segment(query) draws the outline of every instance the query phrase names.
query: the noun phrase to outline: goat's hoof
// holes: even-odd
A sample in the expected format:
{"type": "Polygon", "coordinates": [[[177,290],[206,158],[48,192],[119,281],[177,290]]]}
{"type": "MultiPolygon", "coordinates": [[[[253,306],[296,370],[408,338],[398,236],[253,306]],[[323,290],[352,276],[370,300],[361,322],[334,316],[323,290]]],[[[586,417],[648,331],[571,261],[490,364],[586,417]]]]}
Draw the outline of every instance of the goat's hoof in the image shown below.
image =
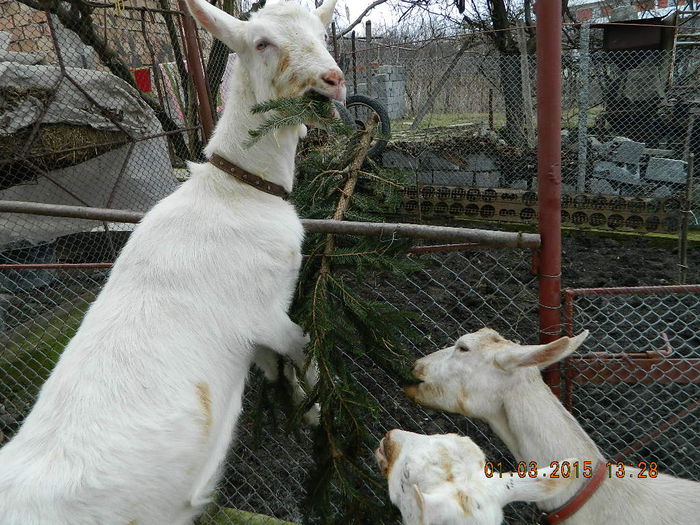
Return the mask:
{"type": "Polygon", "coordinates": [[[312,408],[311,408],[303,415],[302,420],[304,423],[310,426],[317,427],[320,422],[320,415],[321,411],[319,403],[315,403],[312,408]]]}

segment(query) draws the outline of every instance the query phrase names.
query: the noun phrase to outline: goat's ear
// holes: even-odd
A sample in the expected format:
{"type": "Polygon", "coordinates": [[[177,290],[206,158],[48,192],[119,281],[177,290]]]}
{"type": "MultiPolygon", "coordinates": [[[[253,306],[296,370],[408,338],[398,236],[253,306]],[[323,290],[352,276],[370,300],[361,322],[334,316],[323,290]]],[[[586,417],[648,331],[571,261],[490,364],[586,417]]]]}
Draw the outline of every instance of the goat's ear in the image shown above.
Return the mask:
{"type": "MultiPolygon", "coordinates": [[[[538,477],[534,478],[527,477],[521,478],[514,473],[506,474],[502,477],[494,477],[488,480],[493,483],[493,493],[496,494],[501,505],[505,505],[512,502],[519,501],[535,502],[554,497],[571,486],[575,478],[572,476],[565,478],[551,478],[551,474],[555,468],[543,468],[538,470],[538,477]]],[[[576,459],[566,460],[573,464],[576,459]]]]}
{"type": "Polygon", "coordinates": [[[220,9],[210,4],[204,0],[187,0],[187,4],[192,15],[198,22],[201,26],[231,49],[240,52],[242,46],[244,42],[244,35],[246,23],[226,13],[220,9]]]}
{"type": "Polygon", "coordinates": [[[336,3],[337,0],[325,0],[322,5],[317,8],[316,11],[317,16],[320,18],[325,27],[329,26],[332,20],[333,15],[336,3]]]}
{"type": "Polygon", "coordinates": [[[418,511],[417,522],[421,525],[428,525],[426,513],[426,508],[424,495],[415,483],[412,486],[411,492],[416,504],[416,507],[418,511]]]}
{"type": "Polygon", "coordinates": [[[496,364],[505,370],[510,370],[520,367],[537,366],[541,368],[548,366],[566,357],[575,351],[583,342],[590,333],[586,330],[574,338],[564,337],[543,345],[516,345],[498,353],[495,359],[496,364]]]}

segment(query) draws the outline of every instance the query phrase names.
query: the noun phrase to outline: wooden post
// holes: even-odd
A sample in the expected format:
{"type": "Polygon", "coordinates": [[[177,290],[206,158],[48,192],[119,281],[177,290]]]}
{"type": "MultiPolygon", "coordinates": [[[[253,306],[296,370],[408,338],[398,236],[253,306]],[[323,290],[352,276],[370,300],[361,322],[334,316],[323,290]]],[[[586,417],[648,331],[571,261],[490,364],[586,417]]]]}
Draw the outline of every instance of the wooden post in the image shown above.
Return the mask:
{"type": "Polygon", "coordinates": [[[694,161],[694,153],[689,153],[687,160],[687,179],[684,198],[682,199],[682,203],[680,221],[679,244],[679,284],[685,284],[687,276],[688,266],[687,252],[688,246],[688,240],[689,218],[693,201],[693,183],[694,161]]]}
{"type": "Polygon", "coordinates": [[[372,97],[372,87],[371,83],[372,79],[372,62],[371,51],[372,31],[372,27],[371,20],[367,20],[365,26],[365,56],[366,78],[366,92],[367,96],[372,97]]]}
{"type": "Polygon", "coordinates": [[[352,31],[351,36],[351,52],[352,62],[353,88],[353,94],[357,94],[357,71],[356,48],[356,36],[355,31],[352,31]]]}
{"type": "Polygon", "coordinates": [[[337,23],[333,22],[331,27],[332,31],[333,47],[334,58],[337,63],[339,60],[339,51],[338,46],[337,29],[336,24],[337,23]]]}

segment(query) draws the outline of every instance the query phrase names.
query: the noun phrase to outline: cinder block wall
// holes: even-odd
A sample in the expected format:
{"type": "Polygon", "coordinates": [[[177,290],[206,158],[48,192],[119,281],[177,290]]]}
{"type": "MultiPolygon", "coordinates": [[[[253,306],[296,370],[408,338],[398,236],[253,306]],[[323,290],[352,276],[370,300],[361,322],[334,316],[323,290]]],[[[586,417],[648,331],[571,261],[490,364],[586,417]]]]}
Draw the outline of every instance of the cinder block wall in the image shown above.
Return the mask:
{"type": "MultiPolygon", "coordinates": [[[[382,65],[372,69],[371,89],[371,93],[368,93],[367,85],[364,71],[358,71],[357,76],[357,93],[367,95],[377,99],[386,109],[391,119],[397,119],[404,118],[406,114],[406,84],[404,70],[403,66],[395,65],[382,65]]],[[[347,75],[349,81],[348,86],[348,96],[354,93],[351,75],[347,75]]]]}

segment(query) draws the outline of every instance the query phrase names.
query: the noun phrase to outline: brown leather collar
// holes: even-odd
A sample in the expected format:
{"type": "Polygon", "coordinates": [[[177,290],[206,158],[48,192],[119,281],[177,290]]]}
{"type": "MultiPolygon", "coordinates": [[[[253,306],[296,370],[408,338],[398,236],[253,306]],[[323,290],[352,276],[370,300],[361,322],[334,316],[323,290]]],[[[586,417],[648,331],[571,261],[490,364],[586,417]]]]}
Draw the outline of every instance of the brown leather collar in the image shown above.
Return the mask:
{"type": "Polygon", "coordinates": [[[594,470],[592,475],[576,494],[560,507],[543,516],[542,523],[551,525],[560,523],[574,515],[593,495],[605,479],[606,470],[606,462],[600,461],[594,470]]]}
{"type": "Polygon", "coordinates": [[[209,162],[214,166],[231,175],[238,180],[266,193],[283,198],[287,198],[290,194],[282,186],[268,181],[258,176],[248,172],[231,163],[222,157],[215,153],[210,157],[209,162]]]}

